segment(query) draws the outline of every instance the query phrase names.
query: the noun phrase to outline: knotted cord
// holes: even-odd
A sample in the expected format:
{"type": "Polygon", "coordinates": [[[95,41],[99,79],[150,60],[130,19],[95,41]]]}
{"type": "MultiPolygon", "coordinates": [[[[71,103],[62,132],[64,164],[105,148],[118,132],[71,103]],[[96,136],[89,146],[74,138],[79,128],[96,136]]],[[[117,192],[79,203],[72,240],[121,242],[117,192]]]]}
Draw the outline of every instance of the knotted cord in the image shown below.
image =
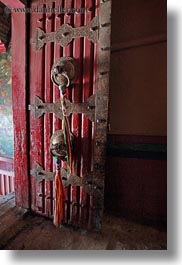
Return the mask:
{"type": "Polygon", "coordinates": [[[65,89],[61,86],[59,86],[60,92],[61,103],[63,116],[63,127],[64,139],[67,151],[67,157],[66,155],[67,161],[67,163],[69,167],[70,173],[71,175],[72,171],[72,165],[73,161],[72,157],[71,142],[71,134],[70,127],[69,123],[68,118],[66,115],[66,96],[65,89]]]}
{"type": "MultiPolygon", "coordinates": [[[[55,182],[56,190],[55,188],[56,196],[55,206],[54,219],[54,223],[56,227],[60,227],[60,226],[64,220],[65,206],[64,189],[61,176],[60,163],[60,158],[57,156],[55,156],[56,164],[56,171],[55,182]]],[[[64,140],[66,147],[66,151],[67,155],[66,156],[68,169],[70,174],[72,173],[72,162],[73,164],[71,145],[71,133],[68,118],[66,115],[66,90],[61,86],[59,86],[61,103],[61,107],[63,115],[63,128],[64,140]]]]}

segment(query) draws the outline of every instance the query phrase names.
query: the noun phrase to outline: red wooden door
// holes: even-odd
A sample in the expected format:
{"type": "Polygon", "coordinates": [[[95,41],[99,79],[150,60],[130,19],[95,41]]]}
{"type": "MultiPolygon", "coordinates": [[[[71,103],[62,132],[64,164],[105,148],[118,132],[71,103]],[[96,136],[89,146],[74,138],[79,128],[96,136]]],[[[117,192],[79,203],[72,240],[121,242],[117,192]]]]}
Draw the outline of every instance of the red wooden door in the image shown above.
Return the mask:
{"type": "Polygon", "coordinates": [[[74,103],[85,103],[92,94],[96,96],[94,112],[94,120],[92,121],[84,113],[72,113],[69,117],[70,126],[75,138],[75,155],[73,173],[73,178],[77,176],[82,179],[82,185],[76,185],[72,183],[65,188],[65,223],[77,226],[99,228],[103,211],[104,189],[104,174],[105,148],[107,124],[108,91],[109,69],[110,41],[110,1],[87,0],[67,1],[62,0],[50,1],[43,0],[41,1],[31,1],[31,10],[39,10],[40,12],[31,12],[30,17],[30,38],[32,39],[29,50],[29,104],[34,107],[34,112],[32,106],[29,115],[30,143],[30,164],[31,174],[30,178],[31,192],[31,209],[35,212],[52,218],[54,211],[54,202],[55,194],[54,179],[43,177],[39,179],[35,177],[46,174],[44,171],[55,172],[55,165],[49,150],[51,135],[56,131],[62,128],[62,123],[60,118],[53,113],[45,113],[35,120],[35,97],[39,97],[44,103],[55,103],[60,97],[58,88],[51,81],[51,68],[54,62],[61,57],[73,57],[77,62],[79,74],[76,81],[71,87],[67,89],[67,98],[74,103]],[[61,25],[66,23],[75,28],[86,25],[96,16],[101,14],[99,24],[103,30],[98,28],[90,30],[97,30],[99,34],[99,41],[94,43],[86,37],[81,37],[75,38],[67,45],[62,47],[56,42],[49,42],[44,45],[38,50],[36,50],[35,40],[37,27],[46,33],[55,32],[59,29],[61,25]],[[44,170],[38,175],[36,165],[38,165],[44,170]],[[51,7],[56,12],[41,12],[46,9],[50,11],[51,7]],[[57,12],[61,7],[64,13],[57,12]],[[76,11],[70,12],[71,9],[76,11]]]}

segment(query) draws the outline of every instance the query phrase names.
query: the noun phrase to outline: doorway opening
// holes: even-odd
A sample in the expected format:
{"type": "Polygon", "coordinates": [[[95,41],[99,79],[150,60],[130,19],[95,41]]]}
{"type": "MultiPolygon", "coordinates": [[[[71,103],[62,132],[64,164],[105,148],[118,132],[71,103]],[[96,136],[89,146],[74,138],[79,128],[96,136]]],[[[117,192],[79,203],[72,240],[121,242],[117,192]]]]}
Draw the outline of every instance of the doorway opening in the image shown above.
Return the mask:
{"type": "Polygon", "coordinates": [[[11,43],[11,13],[5,12],[5,5],[0,1],[0,14],[1,12],[0,19],[0,196],[9,194],[14,192],[14,165],[13,167],[14,161],[14,139],[13,122],[12,99],[12,66],[11,43]]]}

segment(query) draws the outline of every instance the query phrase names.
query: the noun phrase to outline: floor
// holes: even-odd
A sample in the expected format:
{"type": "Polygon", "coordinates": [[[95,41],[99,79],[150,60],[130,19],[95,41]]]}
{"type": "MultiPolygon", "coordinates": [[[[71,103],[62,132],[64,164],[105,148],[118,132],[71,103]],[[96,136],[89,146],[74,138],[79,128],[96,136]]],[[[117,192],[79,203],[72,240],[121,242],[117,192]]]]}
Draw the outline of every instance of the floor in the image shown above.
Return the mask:
{"type": "Polygon", "coordinates": [[[14,200],[14,193],[7,196],[0,196],[0,249],[13,250],[93,250],[161,250],[167,248],[167,237],[166,232],[156,228],[130,222],[123,218],[118,218],[113,216],[105,215],[104,218],[102,231],[100,233],[81,231],[74,231],[73,229],[64,227],[60,229],[56,229],[53,225],[51,220],[29,214],[26,210],[15,207],[14,200]]]}

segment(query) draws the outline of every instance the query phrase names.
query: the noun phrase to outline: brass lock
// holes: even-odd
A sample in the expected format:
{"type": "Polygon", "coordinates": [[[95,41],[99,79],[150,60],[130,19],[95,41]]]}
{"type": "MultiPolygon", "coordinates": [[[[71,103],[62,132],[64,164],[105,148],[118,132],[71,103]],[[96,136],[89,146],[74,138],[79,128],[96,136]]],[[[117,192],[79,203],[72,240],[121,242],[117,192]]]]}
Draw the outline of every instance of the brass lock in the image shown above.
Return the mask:
{"type": "Polygon", "coordinates": [[[51,72],[51,79],[53,83],[57,86],[63,86],[68,87],[76,81],[78,72],[77,69],[78,69],[77,65],[76,60],[70,57],[61,57],[56,61],[52,67],[51,72]]]}

